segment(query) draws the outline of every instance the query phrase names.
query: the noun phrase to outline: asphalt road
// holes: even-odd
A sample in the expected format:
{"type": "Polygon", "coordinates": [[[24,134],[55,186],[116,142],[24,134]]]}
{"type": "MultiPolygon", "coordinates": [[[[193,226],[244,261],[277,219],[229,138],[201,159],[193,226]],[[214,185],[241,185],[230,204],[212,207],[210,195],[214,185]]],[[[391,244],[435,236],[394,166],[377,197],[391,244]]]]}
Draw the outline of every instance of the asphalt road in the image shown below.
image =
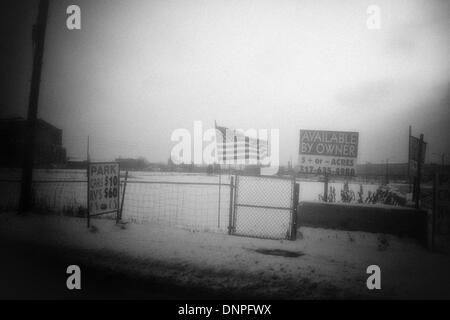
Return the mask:
{"type": "Polygon", "coordinates": [[[80,264],[81,274],[81,290],[69,290],[66,285],[66,281],[69,276],[66,272],[67,267],[72,264],[77,264],[77,261],[68,261],[67,257],[71,255],[66,250],[62,255],[60,249],[39,247],[31,244],[10,242],[0,238],[0,299],[183,299],[190,295],[184,290],[178,290],[171,284],[164,286],[151,279],[137,279],[121,274],[108,273],[91,266],[80,264]]]}

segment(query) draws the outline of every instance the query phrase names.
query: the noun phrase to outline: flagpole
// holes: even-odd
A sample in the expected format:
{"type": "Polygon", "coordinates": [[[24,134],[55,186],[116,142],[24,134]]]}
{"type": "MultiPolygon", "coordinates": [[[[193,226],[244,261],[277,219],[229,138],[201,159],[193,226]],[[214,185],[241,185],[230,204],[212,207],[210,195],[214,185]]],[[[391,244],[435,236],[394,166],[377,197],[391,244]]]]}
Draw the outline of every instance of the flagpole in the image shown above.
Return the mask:
{"type": "MultiPolygon", "coordinates": [[[[220,223],[221,205],[221,171],[219,166],[219,188],[218,205],[218,229],[220,229],[220,223]]],[[[217,149],[217,138],[216,140],[216,159],[215,163],[217,163],[218,154],[217,149]]],[[[215,119],[214,123],[215,121],[216,137],[217,137],[217,123],[215,119]]]]}
{"type": "Polygon", "coordinates": [[[221,205],[221,176],[220,167],[219,170],[219,189],[218,206],[218,227],[220,230],[220,221],[221,205]]]}

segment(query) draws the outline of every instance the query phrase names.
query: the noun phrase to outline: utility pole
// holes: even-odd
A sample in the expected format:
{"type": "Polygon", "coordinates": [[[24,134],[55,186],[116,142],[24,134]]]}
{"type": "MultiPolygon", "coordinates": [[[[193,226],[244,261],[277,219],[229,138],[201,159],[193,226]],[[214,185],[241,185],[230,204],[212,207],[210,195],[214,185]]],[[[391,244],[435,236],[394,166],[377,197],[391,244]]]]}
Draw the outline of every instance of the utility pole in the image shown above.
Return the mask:
{"type": "Polygon", "coordinates": [[[49,0],[40,0],[39,5],[37,21],[33,28],[32,36],[34,53],[33,58],[33,64],[31,84],[25,134],[25,140],[24,145],[25,149],[23,155],[22,172],[21,193],[19,209],[19,212],[23,212],[32,208],[32,175],[34,160],[35,134],[37,123],[37,116],[42,65],[47,20],[48,14],[49,0]]]}

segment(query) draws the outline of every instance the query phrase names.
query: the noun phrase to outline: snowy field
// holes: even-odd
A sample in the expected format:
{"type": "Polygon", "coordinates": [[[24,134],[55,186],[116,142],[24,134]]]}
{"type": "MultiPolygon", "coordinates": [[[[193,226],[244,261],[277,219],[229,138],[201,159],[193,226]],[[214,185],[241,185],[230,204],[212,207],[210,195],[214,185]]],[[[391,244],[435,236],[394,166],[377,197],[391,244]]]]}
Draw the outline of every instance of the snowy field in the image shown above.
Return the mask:
{"type": "MultiPolygon", "coordinates": [[[[151,172],[133,172],[129,172],[123,211],[123,220],[139,223],[158,222],[164,224],[198,230],[226,232],[229,223],[230,175],[214,175],[210,176],[202,174],[151,172]],[[222,184],[219,188],[219,179],[222,184]]],[[[64,212],[69,214],[82,216],[85,210],[87,193],[86,170],[53,170],[36,170],[34,187],[35,195],[35,200],[41,210],[52,212],[64,212]]],[[[257,230],[272,224],[275,229],[273,233],[279,235],[285,234],[289,227],[289,220],[288,211],[282,210],[260,210],[249,208],[240,208],[238,212],[239,225],[245,234],[249,230],[257,230]],[[255,214],[260,217],[258,223],[254,220],[255,214]]],[[[285,207],[289,205],[291,194],[284,181],[269,179],[269,185],[255,183],[241,200],[258,205],[264,205],[285,207]]],[[[11,210],[18,205],[20,183],[11,181],[20,179],[20,171],[2,170],[0,174],[0,207],[11,210]]],[[[300,185],[300,201],[318,200],[323,191],[323,182],[296,180],[300,185]]],[[[328,186],[336,188],[336,200],[339,201],[344,182],[330,182],[328,186]]],[[[363,184],[364,197],[376,190],[378,186],[371,184],[363,184]]],[[[349,183],[349,187],[356,195],[360,188],[360,184],[354,183],[349,183]]]]}
{"type": "Polygon", "coordinates": [[[266,240],[233,236],[217,233],[193,232],[177,228],[168,228],[157,225],[128,224],[118,227],[111,220],[99,219],[94,221],[95,233],[86,228],[85,219],[63,216],[30,214],[26,216],[18,216],[12,213],[2,213],[0,217],[0,234],[4,239],[26,241],[35,245],[52,246],[78,250],[80,254],[76,261],[83,259],[104,269],[124,272],[140,277],[152,276],[187,287],[207,287],[214,290],[249,294],[259,297],[296,299],[314,298],[450,298],[450,257],[430,252],[413,241],[389,235],[307,228],[300,228],[299,238],[295,241],[266,240]],[[366,287],[366,267],[373,264],[381,267],[381,291],[369,291],[366,287]],[[273,254],[269,252],[293,254],[290,256],[273,254]]]}

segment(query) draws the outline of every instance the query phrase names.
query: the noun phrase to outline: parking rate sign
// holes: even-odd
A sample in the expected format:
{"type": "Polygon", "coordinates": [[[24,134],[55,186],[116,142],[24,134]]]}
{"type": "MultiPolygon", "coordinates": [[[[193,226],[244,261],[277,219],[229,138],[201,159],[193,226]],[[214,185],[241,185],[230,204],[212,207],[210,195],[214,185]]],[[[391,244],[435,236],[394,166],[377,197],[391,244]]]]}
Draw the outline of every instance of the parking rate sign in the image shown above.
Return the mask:
{"type": "Polygon", "coordinates": [[[117,211],[119,207],[119,164],[110,162],[111,163],[89,163],[88,179],[89,189],[88,193],[89,199],[89,215],[97,215],[105,213],[117,211]]]}
{"type": "Polygon", "coordinates": [[[344,176],[354,176],[356,171],[356,163],[358,152],[358,142],[359,136],[358,132],[325,131],[313,130],[300,130],[299,163],[300,173],[337,175],[344,176]]]}

